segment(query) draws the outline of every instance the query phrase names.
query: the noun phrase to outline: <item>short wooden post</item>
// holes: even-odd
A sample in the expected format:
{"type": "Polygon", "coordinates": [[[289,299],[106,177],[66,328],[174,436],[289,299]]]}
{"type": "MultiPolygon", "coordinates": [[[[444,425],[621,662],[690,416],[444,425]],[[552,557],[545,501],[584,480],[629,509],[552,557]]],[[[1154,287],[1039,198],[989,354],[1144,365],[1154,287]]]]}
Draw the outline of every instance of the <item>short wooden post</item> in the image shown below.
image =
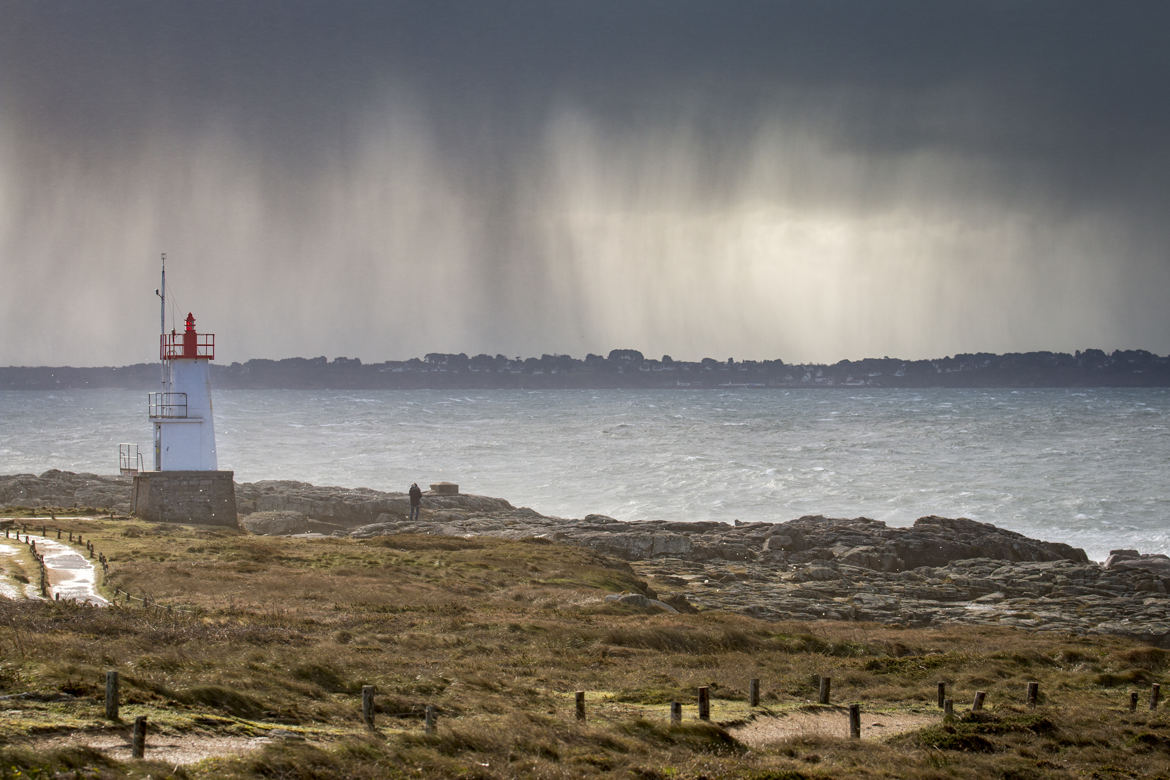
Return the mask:
{"type": "Polygon", "coordinates": [[[983,691],[977,691],[972,705],[971,710],[973,712],[982,710],[986,693],[983,691]]]}
{"type": "Polygon", "coordinates": [[[672,723],[680,723],[682,718],[682,706],[680,702],[672,701],[670,705],[670,719],[672,723]]]}
{"type": "Polygon", "coordinates": [[[949,722],[953,721],[954,717],[953,699],[947,698],[944,703],[944,721],[949,722]]]}
{"type": "Polygon", "coordinates": [[[1157,710],[1160,699],[1160,684],[1155,683],[1152,687],[1150,698],[1150,710],[1152,711],[1157,710]]]}
{"type": "Polygon", "coordinates": [[[830,703],[831,682],[831,678],[827,676],[821,676],[819,679],[819,693],[818,702],[821,704],[826,705],[830,703]]]}
{"type": "Polygon", "coordinates": [[[374,714],[375,700],[375,686],[371,685],[362,685],[362,714],[363,720],[368,728],[373,729],[375,724],[374,714]]]}
{"type": "Polygon", "coordinates": [[[1130,691],[1129,712],[1135,712],[1137,708],[1139,698],[1139,694],[1135,691],[1130,691]]]}
{"type": "Polygon", "coordinates": [[[709,686],[703,686],[698,688],[698,702],[699,720],[710,720],[709,703],[709,686]]]}
{"type": "Polygon", "coordinates": [[[435,734],[437,717],[434,705],[427,704],[425,711],[425,719],[424,730],[427,735],[431,735],[435,734]]]}
{"type": "Polygon", "coordinates": [[[758,708],[760,699],[759,690],[759,678],[752,678],[749,683],[749,706],[758,708]]]}
{"type": "Polygon", "coordinates": [[[56,531],[57,535],[57,539],[60,540],[62,532],[60,528],[57,528],[56,531]]]}
{"type": "Polygon", "coordinates": [[[585,691],[576,691],[575,697],[576,715],[576,719],[583,721],[586,719],[585,703],[585,691]]]}
{"type": "Polygon", "coordinates": [[[1033,708],[1037,705],[1039,690],[1039,682],[1032,681],[1027,684],[1027,705],[1029,708],[1033,708]]]}
{"type": "Polygon", "coordinates": [[[119,715],[119,679],[118,672],[114,670],[108,670],[106,674],[105,697],[105,714],[107,719],[118,721],[119,715]]]}
{"type": "Polygon", "coordinates": [[[937,683],[937,705],[940,709],[943,708],[946,700],[946,683],[942,681],[937,683]]]}
{"type": "Polygon", "coordinates": [[[68,535],[68,540],[71,544],[73,541],[73,532],[69,530],[68,535]]]}
{"type": "Polygon", "coordinates": [[[860,704],[851,704],[849,707],[849,717],[850,739],[860,739],[861,735],[860,708],[860,704]]]}
{"type": "Polygon", "coordinates": [[[132,757],[138,759],[143,758],[145,752],[146,724],[147,720],[146,716],[139,716],[134,720],[132,740],[132,757]]]}

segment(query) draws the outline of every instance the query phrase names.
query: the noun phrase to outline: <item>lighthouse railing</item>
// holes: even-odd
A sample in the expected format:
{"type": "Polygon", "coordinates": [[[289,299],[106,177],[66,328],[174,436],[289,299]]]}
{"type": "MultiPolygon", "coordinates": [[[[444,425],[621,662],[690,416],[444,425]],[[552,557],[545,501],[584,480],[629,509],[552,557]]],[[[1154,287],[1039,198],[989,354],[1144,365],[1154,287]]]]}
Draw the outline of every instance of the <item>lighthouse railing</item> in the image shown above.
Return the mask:
{"type": "Polygon", "coordinates": [[[188,407],[187,392],[150,392],[148,396],[148,417],[153,418],[188,418],[188,407]]]}
{"type": "Polygon", "coordinates": [[[119,445],[119,461],[120,473],[125,476],[137,474],[144,470],[143,457],[137,444],[132,444],[124,443],[119,445]]]}
{"type": "Polygon", "coordinates": [[[160,359],[164,360],[187,359],[200,359],[215,360],[215,333],[177,333],[173,332],[160,335],[160,359]]]}

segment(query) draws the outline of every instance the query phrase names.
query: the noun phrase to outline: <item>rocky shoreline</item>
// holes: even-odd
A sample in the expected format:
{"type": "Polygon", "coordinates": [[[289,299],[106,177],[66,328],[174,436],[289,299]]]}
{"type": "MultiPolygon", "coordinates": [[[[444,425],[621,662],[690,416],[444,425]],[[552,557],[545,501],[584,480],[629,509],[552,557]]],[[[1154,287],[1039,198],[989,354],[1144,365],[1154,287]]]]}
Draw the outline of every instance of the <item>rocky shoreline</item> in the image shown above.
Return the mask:
{"type": "MultiPolygon", "coordinates": [[[[241,526],[254,533],[290,535],[319,534],[361,538],[402,533],[538,538],[587,547],[627,561],[651,586],[647,594],[679,609],[725,609],[769,619],[850,620],[917,626],[947,623],[1017,626],[1037,630],[1127,635],[1170,648],[1170,557],[1117,550],[1103,564],[1089,560],[1083,551],[1064,544],[1037,540],[991,525],[960,518],[924,517],[908,528],[893,528],[866,518],[842,519],[813,516],[778,523],[652,522],[627,523],[596,514],[579,519],[548,517],[497,498],[469,495],[426,495],[421,520],[411,523],[406,494],[319,486],[289,481],[264,481],[236,485],[241,526]]],[[[125,512],[129,509],[129,479],[49,470],[43,474],[0,477],[0,507],[93,507],[125,512]]]]}

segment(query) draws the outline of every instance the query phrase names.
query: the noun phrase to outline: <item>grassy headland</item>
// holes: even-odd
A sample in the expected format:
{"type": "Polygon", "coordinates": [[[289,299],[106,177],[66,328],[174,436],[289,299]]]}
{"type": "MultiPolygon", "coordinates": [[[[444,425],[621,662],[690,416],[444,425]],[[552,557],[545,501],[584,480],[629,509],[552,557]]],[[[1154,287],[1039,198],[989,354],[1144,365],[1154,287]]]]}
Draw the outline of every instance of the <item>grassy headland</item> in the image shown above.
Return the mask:
{"type": "Polygon", "coordinates": [[[768,622],[726,613],[666,614],[605,601],[604,595],[624,591],[653,594],[630,566],[589,551],[544,542],[432,536],[390,536],[366,540],[263,537],[230,530],[97,519],[57,522],[89,539],[111,564],[104,592],[126,591],[172,609],[0,600],[0,777],[93,777],[280,778],[471,777],[805,778],[1166,777],[1170,763],[1170,716],[1149,709],[1149,686],[1166,678],[1170,653],[1122,638],[1072,636],[983,627],[904,628],[854,623],[768,622]],[[153,740],[203,736],[274,736],[274,741],[255,751],[184,766],[158,760],[116,761],[82,744],[45,748],[38,740],[53,734],[125,733],[136,716],[147,715],[153,740]],[[735,726],[751,719],[823,711],[840,718],[836,737],[812,732],[752,749],[735,738],[735,726]],[[856,702],[867,712],[926,716],[927,725],[887,739],[872,730],[850,741],[844,705],[856,702]],[[120,723],[103,717],[105,671],[121,674],[120,723]],[[959,718],[946,725],[934,701],[938,681],[946,682],[959,718]],[[375,729],[361,721],[361,686],[377,686],[375,729]],[[695,720],[696,687],[711,688],[712,723],[695,720]],[[832,676],[834,705],[816,705],[819,675],[832,676]],[[1040,706],[1030,710],[1023,701],[1028,681],[1040,682],[1040,706]],[[425,734],[421,720],[428,704],[440,715],[435,734],[425,734]],[[573,692],[587,691],[587,721],[575,719],[573,692]],[[761,679],[761,707],[747,706],[749,679],[761,679]],[[967,713],[976,690],[988,693],[983,713],[967,713]],[[685,704],[682,724],[668,720],[671,700],[685,704]],[[1130,690],[1142,692],[1137,712],[1128,712],[1130,690]]]}

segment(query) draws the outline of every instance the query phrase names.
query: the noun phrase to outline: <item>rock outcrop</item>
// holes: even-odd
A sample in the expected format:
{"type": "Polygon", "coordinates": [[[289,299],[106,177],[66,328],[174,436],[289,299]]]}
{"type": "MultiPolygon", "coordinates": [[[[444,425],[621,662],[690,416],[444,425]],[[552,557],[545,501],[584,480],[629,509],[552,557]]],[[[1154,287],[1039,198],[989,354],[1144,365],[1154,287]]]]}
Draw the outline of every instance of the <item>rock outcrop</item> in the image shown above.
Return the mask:
{"type": "MultiPolygon", "coordinates": [[[[236,485],[242,527],[254,533],[347,535],[356,538],[405,533],[547,539],[585,546],[627,561],[654,587],[660,601],[684,612],[692,608],[735,610],[768,619],[826,619],[872,621],[918,626],[940,623],[997,624],[1056,631],[1124,634],[1170,648],[1170,557],[1116,549],[1104,564],[1089,561],[1083,551],[1064,544],[1037,540],[995,526],[961,518],[923,517],[906,529],[865,518],[843,519],[809,516],[781,523],[659,522],[626,523],[598,514],[576,519],[549,517],[500,499],[465,494],[424,496],[421,520],[409,521],[409,501],[405,493],[317,486],[299,482],[269,481],[236,485]]],[[[111,507],[124,512],[128,502],[128,479],[52,471],[43,474],[0,477],[0,505],[111,507]]]]}
{"type": "Polygon", "coordinates": [[[32,508],[45,507],[85,507],[112,510],[122,513],[129,513],[131,494],[131,477],[105,476],[86,473],[75,473],[52,469],[39,475],[27,474],[0,476],[0,506],[32,508]]]}
{"type": "MultiPolygon", "coordinates": [[[[237,507],[243,523],[249,514],[260,512],[296,512],[315,520],[349,529],[386,520],[409,517],[409,499],[406,493],[381,492],[365,488],[356,489],[314,485],[298,481],[270,480],[253,483],[238,483],[236,489],[237,507]]],[[[492,513],[516,511],[506,500],[464,494],[437,495],[424,492],[423,507],[431,512],[446,511],[492,513]]]]}

